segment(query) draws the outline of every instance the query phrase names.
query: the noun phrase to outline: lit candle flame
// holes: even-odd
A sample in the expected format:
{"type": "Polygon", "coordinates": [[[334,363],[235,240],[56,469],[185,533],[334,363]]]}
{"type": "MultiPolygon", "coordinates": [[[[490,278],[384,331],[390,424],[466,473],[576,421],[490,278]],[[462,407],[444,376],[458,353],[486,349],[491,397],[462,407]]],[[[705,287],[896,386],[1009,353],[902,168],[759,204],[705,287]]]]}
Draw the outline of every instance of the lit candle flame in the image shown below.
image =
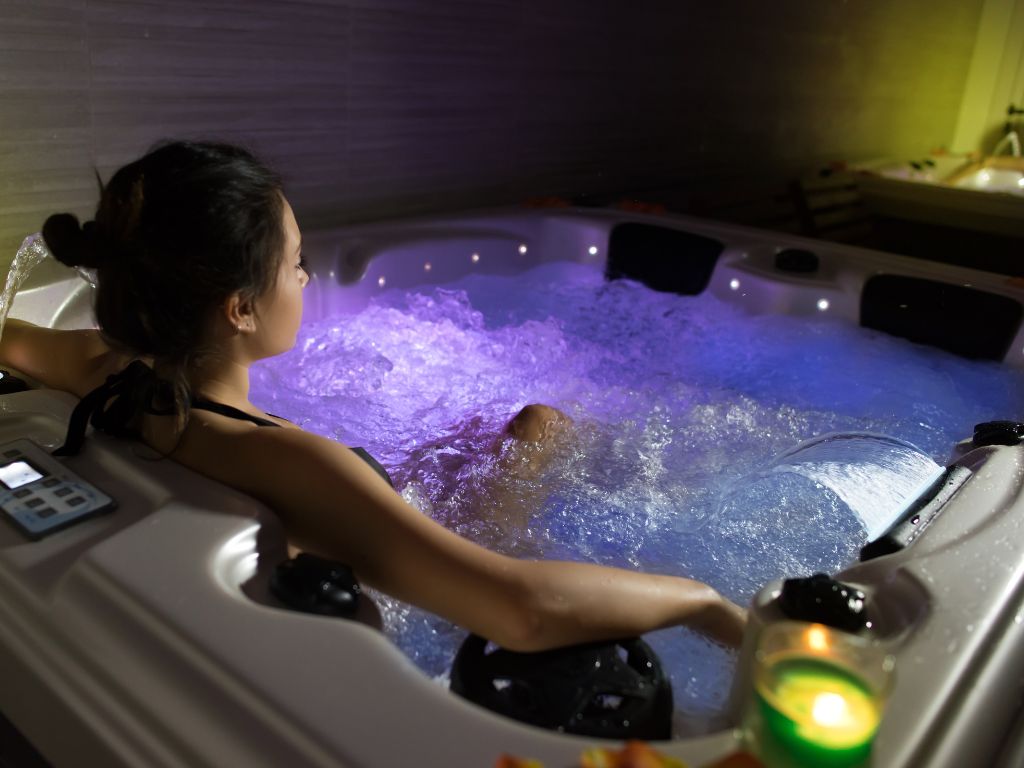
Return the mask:
{"type": "Polygon", "coordinates": [[[820,653],[825,652],[829,650],[829,641],[828,634],[824,627],[815,624],[807,629],[805,635],[805,641],[808,648],[813,651],[820,653]]]}
{"type": "Polygon", "coordinates": [[[811,714],[814,721],[825,727],[849,727],[852,723],[851,711],[845,698],[838,693],[826,692],[815,697],[812,707],[811,714]]]}

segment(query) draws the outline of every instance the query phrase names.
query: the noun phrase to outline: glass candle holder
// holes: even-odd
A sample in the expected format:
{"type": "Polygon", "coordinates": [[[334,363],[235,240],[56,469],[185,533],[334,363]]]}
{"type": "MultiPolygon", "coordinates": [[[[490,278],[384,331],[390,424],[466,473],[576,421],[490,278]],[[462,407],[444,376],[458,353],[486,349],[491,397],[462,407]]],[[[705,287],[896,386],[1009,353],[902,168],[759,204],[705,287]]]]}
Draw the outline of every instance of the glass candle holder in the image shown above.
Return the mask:
{"type": "Polygon", "coordinates": [[[848,768],[864,764],[868,759],[891,683],[894,659],[865,638],[820,625],[786,621],[766,625],[759,639],[754,663],[753,732],[763,759],[770,766],[820,766],[824,768],[848,768]]]}

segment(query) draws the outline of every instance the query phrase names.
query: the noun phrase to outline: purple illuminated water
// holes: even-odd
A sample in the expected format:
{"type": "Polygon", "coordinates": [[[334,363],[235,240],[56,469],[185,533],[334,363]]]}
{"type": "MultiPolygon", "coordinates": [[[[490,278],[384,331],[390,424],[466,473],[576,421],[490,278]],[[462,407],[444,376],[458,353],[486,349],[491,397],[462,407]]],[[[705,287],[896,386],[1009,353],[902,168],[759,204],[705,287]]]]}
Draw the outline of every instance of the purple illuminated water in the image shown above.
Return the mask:
{"type": "MultiPolygon", "coordinates": [[[[252,401],[315,432],[370,450],[389,469],[402,496],[427,514],[486,546],[521,556],[583,560],[700,578],[738,601],[746,601],[767,579],[836,570],[853,560],[865,539],[863,528],[839,495],[805,476],[764,473],[771,460],[805,439],[828,432],[864,431],[891,435],[915,444],[940,463],[978,421],[1024,416],[1024,375],[1003,365],[973,362],[832,320],[749,315],[710,296],[692,298],[657,293],[627,281],[607,283],[590,267],[558,262],[513,278],[473,276],[443,288],[430,287],[411,294],[385,293],[362,313],[306,323],[293,351],[253,369],[252,401]],[[558,406],[575,421],[544,456],[497,438],[509,417],[532,401],[558,406]]],[[[730,654],[681,629],[648,636],[672,675],[677,712],[713,714],[724,702],[733,662],[730,654]]],[[[416,609],[382,598],[389,636],[430,676],[444,677],[464,632],[416,609]]]]}

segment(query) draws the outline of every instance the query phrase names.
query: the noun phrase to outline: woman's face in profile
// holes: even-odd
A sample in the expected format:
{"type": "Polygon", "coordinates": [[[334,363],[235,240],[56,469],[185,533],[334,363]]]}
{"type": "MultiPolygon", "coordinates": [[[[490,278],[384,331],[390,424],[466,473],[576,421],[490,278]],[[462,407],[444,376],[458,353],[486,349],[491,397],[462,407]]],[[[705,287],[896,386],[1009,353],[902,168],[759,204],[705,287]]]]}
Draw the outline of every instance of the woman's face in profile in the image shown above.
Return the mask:
{"type": "Polygon", "coordinates": [[[258,326],[262,332],[261,348],[262,358],[282,353],[294,346],[302,318],[302,291],[310,279],[301,265],[301,234],[292,209],[287,200],[283,198],[282,223],[284,234],[284,245],[279,257],[279,265],[275,283],[269,292],[257,300],[258,326]]]}

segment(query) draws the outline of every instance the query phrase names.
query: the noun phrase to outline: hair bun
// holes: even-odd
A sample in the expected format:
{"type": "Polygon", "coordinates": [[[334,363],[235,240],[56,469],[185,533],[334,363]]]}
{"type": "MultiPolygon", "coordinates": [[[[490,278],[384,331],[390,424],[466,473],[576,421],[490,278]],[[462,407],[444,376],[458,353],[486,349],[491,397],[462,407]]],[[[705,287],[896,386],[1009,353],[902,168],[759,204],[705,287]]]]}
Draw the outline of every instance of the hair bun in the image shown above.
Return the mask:
{"type": "Polygon", "coordinates": [[[45,222],[42,229],[43,237],[50,252],[62,263],[71,267],[95,268],[99,266],[98,250],[96,246],[95,229],[95,222],[89,220],[83,227],[72,213],[52,214],[45,222]]]}

